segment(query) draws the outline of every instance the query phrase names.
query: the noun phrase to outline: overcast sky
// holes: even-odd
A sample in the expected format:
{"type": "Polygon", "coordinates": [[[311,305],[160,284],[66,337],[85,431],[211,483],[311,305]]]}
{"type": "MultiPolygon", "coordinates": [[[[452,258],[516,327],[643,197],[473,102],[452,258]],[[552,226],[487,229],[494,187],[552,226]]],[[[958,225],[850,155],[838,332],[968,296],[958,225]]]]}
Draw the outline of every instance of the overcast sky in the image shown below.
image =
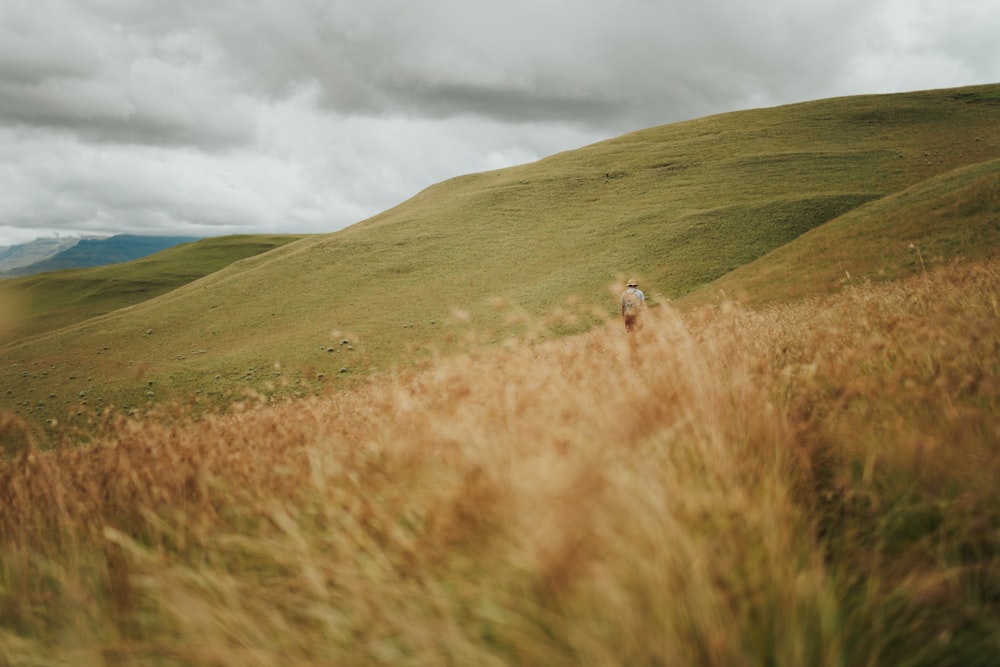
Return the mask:
{"type": "Polygon", "coordinates": [[[248,232],[326,233],[354,224],[452,176],[520,164],[635,130],[716,113],[845,95],[897,92],[1000,81],[1000,2],[994,0],[355,0],[0,0],[0,246],[25,242],[39,236],[126,233],[210,236],[248,232]]]}

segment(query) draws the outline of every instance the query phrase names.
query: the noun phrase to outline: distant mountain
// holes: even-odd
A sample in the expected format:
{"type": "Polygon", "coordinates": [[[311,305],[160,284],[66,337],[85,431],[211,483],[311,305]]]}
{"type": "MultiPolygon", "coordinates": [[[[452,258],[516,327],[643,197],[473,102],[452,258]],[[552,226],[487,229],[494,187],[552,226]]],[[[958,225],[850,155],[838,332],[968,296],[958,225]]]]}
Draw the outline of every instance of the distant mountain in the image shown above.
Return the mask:
{"type": "Polygon", "coordinates": [[[6,247],[0,247],[0,274],[31,265],[48,259],[78,244],[82,239],[78,237],[53,237],[37,239],[27,243],[6,247]]]}
{"type": "Polygon", "coordinates": [[[65,269],[94,267],[125,262],[148,256],[174,246],[199,240],[199,237],[187,237],[128,235],[116,235],[105,238],[90,238],[76,239],[73,245],[39,261],[27,265],[23,265],[4,271],[7,276],[20,276],[65,269]]]}

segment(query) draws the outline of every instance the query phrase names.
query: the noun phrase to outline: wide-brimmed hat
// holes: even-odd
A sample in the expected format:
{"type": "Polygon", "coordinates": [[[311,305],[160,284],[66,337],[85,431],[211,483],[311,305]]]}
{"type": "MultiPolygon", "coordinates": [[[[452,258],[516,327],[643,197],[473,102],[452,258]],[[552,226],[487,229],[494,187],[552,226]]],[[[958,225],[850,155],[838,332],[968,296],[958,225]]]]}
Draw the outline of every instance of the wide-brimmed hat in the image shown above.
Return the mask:
{"type": "Polygon", "coordinates": [[[638,282],[634,279],[630,279],[627,284],[628,287],[636,287],[638,286],[638,282]]]}

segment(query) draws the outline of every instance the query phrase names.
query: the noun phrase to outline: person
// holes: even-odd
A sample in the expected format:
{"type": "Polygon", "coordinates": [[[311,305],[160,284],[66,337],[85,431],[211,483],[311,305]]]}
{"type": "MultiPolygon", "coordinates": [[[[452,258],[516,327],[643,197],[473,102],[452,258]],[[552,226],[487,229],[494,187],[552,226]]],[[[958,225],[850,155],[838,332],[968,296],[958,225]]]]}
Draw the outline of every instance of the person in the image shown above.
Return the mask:
{"type": "Polygon", "coordinates": [[[640,318],[646,309],[646,300],[643,291],[638,288],[638,282],[634,279],[630,279],[627,284],[627,288],[622,292],[620,300],[622,316],[625,324],[626,331],[629,332],[641,327],[641,322],[640,318]]]}

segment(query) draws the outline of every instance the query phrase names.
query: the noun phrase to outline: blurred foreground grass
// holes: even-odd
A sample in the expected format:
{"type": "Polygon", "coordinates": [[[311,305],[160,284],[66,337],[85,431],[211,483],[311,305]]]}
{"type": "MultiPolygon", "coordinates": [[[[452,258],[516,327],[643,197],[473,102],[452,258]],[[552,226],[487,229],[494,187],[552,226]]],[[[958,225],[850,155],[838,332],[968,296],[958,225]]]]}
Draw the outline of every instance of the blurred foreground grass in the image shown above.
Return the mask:
{"type": "MultiPolygon", "coordinates": [[[[88,447],[27,448],[0,463],[0,662],[13,665],[114,664],[201,665],[502,665],[986,665],[1000,656],[1000,451],[1000,315],[997,302],[999,261],[948,267],[898,283],[851,288],[833,297],[751,311],[731,303],[680,313],[665,306],[654,310],[641,335],[626,337],[615,320],[586,334],[545,342],[514,338],[506,348],[432,360],[420,368],[380,375],[354,389],[280,404],[250,393],[226,415],[189,419],[178,406],[132,421],[108,414],[102,435],[88,447]]],[[[8,414],[0,424],[0,435],[31,440],[26,426],[8,414]]]]}

